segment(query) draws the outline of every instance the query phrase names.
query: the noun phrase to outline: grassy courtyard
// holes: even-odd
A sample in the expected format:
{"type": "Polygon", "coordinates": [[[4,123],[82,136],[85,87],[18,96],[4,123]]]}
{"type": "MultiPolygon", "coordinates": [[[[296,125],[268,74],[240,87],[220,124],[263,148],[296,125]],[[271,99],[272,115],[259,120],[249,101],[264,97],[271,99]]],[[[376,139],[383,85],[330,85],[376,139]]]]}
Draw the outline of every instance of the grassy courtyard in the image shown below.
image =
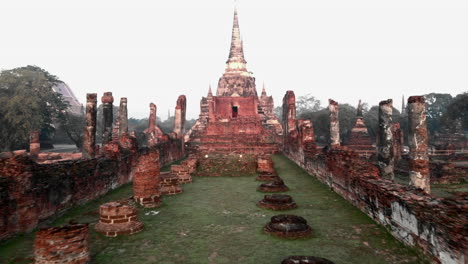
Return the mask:
{"type": "MultiPolygon", "coordinates": [[[[61,225],[73,221],[91,223],[91,233],[90,238],[93,263],[225,263],[281,263],[281,260],[289,255],[312,255],[327,258],[337,263],[373,263],[426,263],[415,251],[403,245],[369,218],[283,156],[278,155],[274,157],[276,169],[290,189],[287,194],[292,195],[299,207],[286,213],[299,215],[307,219],[313,230],[313,238],[301,240],[284,240],[264,234],[262,229],[272,216],[281,213],[257,207],[256,203],[265,195],[255,190],[259,184],[253,177],[196,177],[193,183],[184,185],[184,193],[174,196],[164,196],[164,206],[154,209],[139,209],[139,218],[145,225],[145,230],[132,236],[113,238],[107,238],[94,232],[92,226],[98,219],[98,206],[105,202],[121,199],[131,196],[132,192],[131,185],[126,185],[97,200],[68,212],[49,225],[61,225]]],[[[0,263],[31,263],[33,258],[32,251],[33,234],[27,234],[8,241],[0,245],[0,263]]]]}

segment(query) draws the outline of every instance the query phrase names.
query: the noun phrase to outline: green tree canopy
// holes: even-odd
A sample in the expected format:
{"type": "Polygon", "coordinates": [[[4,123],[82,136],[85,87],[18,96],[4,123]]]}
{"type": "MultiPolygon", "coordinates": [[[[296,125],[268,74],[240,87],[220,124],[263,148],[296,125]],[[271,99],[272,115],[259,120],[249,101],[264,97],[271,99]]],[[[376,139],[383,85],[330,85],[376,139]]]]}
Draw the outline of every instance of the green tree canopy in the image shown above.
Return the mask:
{"type": "Polygon", "coordinates": [[[63,99],[61,95],[53,91],[52,87],[61,82],[57,77],[50,74],[46,71],[36,66],[27,66],[8,70],[0,71],[0,149],[4,151],[17,149],[27,147],[29,135],[31,131],[40,130],[42,135],[47,134],[52,134],[54,130],[53,120],[63,118],[68,105],[63,99]]]}

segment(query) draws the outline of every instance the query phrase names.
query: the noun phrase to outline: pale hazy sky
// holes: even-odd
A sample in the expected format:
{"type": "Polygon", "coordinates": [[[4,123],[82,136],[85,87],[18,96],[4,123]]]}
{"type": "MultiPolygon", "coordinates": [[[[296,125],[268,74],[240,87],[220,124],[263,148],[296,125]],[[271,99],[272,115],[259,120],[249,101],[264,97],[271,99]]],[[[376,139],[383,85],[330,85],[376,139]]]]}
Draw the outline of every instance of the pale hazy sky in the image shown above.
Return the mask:
{"type": "MultiPolygon", "coordinates": [[[[286,90],[294,90],[297,97],[310,92],[325,104],[329,98],[355,105],[359,98],[372,105],[391,97],[399,109],[402,95],[417,95],[432,92],[445,92],[454,95],[468,90],[468,1],[394,0],[390,1],[370,0],[317,1],[309,0],[240,0],[239,5],[239,17],[248,69],[253,72],[257,82],[257,91],[261,92],[262,82],[266,83],[267,93],[274,95],[275,105],[280,105],[286,90]]],[[[173,114],[178,94],[187,95],[188,118],[198,117],[200,98],[206,95],[210,82],[214,91],[223,72],[229,51],[233,12],[233,0],[126,1],[106,0],[95,1],[33,0],[0,0],[0,70],[29,65],[37,65],[56,75],[70,86],[83,104],[86,93],[97,92],[99,99],[104,91],[112,91],[118,104],[119,97],[128,97],[129,116],[141,118],[149,116],[149,103],[154,102],[158,107],[158,116],[166,119],[168,110],[173,114]]]]}

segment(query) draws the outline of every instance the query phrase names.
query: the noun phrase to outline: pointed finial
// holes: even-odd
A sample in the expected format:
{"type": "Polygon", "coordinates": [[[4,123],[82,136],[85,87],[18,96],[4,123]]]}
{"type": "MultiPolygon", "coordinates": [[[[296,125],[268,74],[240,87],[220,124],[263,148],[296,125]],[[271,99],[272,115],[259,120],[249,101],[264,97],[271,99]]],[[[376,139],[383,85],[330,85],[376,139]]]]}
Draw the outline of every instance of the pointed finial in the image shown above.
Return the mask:
{"type": "Polygon", "coordinates": [[[211,84],[209,84],[209,86],[208,97],[212,97],[213,95],[212,96],[212,91],[211,84]]]}
{"type": "Polygon", "coordinates": [[[406,110],[405,103],[404,95],[402,95],[402,105],[401,114],[405,114],[406,110]]]}
{"type": "Polygon", "coordinates": [[[357,117],[359,118],[363,116],[362,110],[362,106],[361,99],[360,99],[358,104],[357,113],[357,117]]]}
{"type": "Polygon", "coordinates": [[[266,89],[265,82],[263,82],[262,94],[260,95],[264,96],[268,95],[266,93],[266,89]]]}

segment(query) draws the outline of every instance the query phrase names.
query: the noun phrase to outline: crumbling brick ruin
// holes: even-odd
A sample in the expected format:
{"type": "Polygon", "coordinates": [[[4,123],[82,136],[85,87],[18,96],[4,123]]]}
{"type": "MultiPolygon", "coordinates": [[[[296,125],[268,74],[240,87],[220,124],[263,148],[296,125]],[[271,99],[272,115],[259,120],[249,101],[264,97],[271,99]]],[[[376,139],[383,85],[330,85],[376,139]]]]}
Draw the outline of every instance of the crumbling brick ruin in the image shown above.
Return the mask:
{"type": "Polygon", "coordinates": [[[86,121],[85,129],[83,137],[83,158],[94,158],[96,154],[96,129],[97,107],[97,94],[93,93],[87,94],[86,113],[86,121]]]}
{"type": "Polygon", "coordinates": [[[34,248],[35,262],[33,263],[40,264],[63,263],[69,263],[84,264],[89,263],[90,259],[89,240],[89,228],[87,224],[74,225],[41,229],[36,232],[36,237],[34,243],[34,248]]]}
{"type": "Polygon", "coordinates": [[[161,184],[160,173],[160,169],[159,154],[156,149],[142,149],[133,170],[133,197],[136,202],[144,207],[150,208],[155,207],[159,207],[162,203],[161,199],[160,182],[161,184]]]}
{"type": "Polygon", "coordinates": [[[114,99],[112,95],[112,92],[105,92],[101,99],[102,104],[103,118],[102,123],[103,127],[102,136],[102,143],[105,144],[111,141],[112,139],[112,134],[113,112],[113,105],[114,99]]]}
{"type": "MultiPolygon", "coordinates": [[[[295,149],[289,141],[285,141],[284,154],[312,175],[328,186],[377,222],[387,227],[392,234],[398,239],[409,245],[416,246],[432,256],[435,262],[448,263],[463,263],[466,259],[468,236],[464,226],[468,221],[468,216],[463,213],[468,203],[463,197],[447,198],[435,198],[429,195],[419,186],[407,186],[398,184],[382,177],[377,166],[359,157],[358,153],[349,148],[336,146],[337,139],[330,141],[336,145],[332,147],[326,147],[316,155],[298,155],[299,150],[295,153],[291,151],[295,149]]],[[[427,152],[427,135],[424,120],[424,102],[423,97],[410,97],[409,101],[410,136],[414,143],[412,147],[413,155],[409,161],[414,163],[411,168],[422,175],[427,176],[424,158],[427,152]],[[425,166],[415,166],[421,164],[425,166]]],[[[295,130],[285,130],[290,126],[289,119],[283,119],[284,132],[294,134],[295,130]]],[[[285,100],[290,97],[290,93],[285,94],[285,100]]],[[[289,109],[283,109],[283,113],[289,111],[289,109]]],[[[285,138],[289,137],[286,133],[285,138]]]]}
{"type": "Polygon", "coordinates": [[[144,224],[138,220],[137,211],[136,207],[128,204],[124,204],[120,202],[111,202],[103,204],[99,207],[99,211],[100,217],[99,222],[95,226],[96,231],[108,237],[114,237],[122,235],[129,235],[137,233],[143,230],[144,224]]]}
{"type": "Polygon", "coordinates": [[[428,193],[430,192],[429,160],[428,153],[428,137],[426,116],[425,111],[425,100],[423,96],[412,96],[408,98],[408,106],[409,140],[410,153],[409,166],[410,184],[418,188],[422,189],[428,193]]]}
{"type": "Polygon", "coordinates": [[[200,104],[200,117],[188,133],[186,138],[192,151],[196,150],[207,153],[217,152],[222,153],[252,153],[256,154],[263,153],[274,153],[279,152],[281,125],[273,113],[273,97],[267,96],[265,90],[260,98],[257,95],[255,79],[246,67],[238,22],[237,12],[235,11],[232,35],[232,43],[225,72],[219,80],[216,95],[213,97],[210,86],[207,97],[203,97],[200,104]]]}
{"type": "Polygon", "coordinates": [[[377,142],[378,148],[378,164],[381,176],[384,178],[392,180],[394,179],[394,149],[393,142],[394,144],[393,133],[393,123],[392,114],[393,104],[391,99],[387,100],[379,102],[379,122],[377,142]]]}
{"type": "Polygon", "coordinates": [[[33,159],[37,159],[40,152],[40,146],[39,135],[39,131],[33,131],[31,132],[30,133],[30,157],[33,159]]]}
{"type": "MultiPolygon", "coordinates": [[[[160,141],[149,149],[149,157],[145,156],[144,151],[140,152],[135,138],[128,134],[126,98],[122,98],[116,125],[112,131],[112,141],[104,143],[99,151],[95,143],[96,133],[96,112],[97,94],[87,94],[87,110],[83,154],[81,159],[81,154],[61,153],[38,153],[38,159],[39,163],[35,162],[30,155],[24,152],[20,152],[0,158],[0,174],[3,178],[0,182],[0,241],[21,232],[27,232],[33,229],[42,221],[58,213],[77,205],[96,198],[126,183],[132,181],[132,177],[148,176],[149,183],[159,185],[159,177],[150,178],[162,166],[183,158],[185,155],[183,138],[172,138],[167,135],[162,135],[160,141]],[[159,165],[155,156],[159,155],[159,165]],[[151,159],[145,164],[145,158],[151,159]],[[52,157],[55,160],[45,160],[52,157]]],[[[160,203],[158,190],[142,194],[144,204],[156,204],[160,203]]],[[[110,102],[110,93],[106,93],[103,98],[106,103],[110,102]]],[[[192,170],[196,164],[191,161],[189,166],[192,170]]]]}
{"type": "Polygon", "coordinates": [[[343,144],[357,152],[361,157],[368,158],[375,153],[375,148],[373,144],[372,140],[368,132],[368,130],[364,122],[363,115],[361,100],[359,100],[357,111],[356,120],[355,124],[350,133],[348,137],[343,140],[343,144]]]}

